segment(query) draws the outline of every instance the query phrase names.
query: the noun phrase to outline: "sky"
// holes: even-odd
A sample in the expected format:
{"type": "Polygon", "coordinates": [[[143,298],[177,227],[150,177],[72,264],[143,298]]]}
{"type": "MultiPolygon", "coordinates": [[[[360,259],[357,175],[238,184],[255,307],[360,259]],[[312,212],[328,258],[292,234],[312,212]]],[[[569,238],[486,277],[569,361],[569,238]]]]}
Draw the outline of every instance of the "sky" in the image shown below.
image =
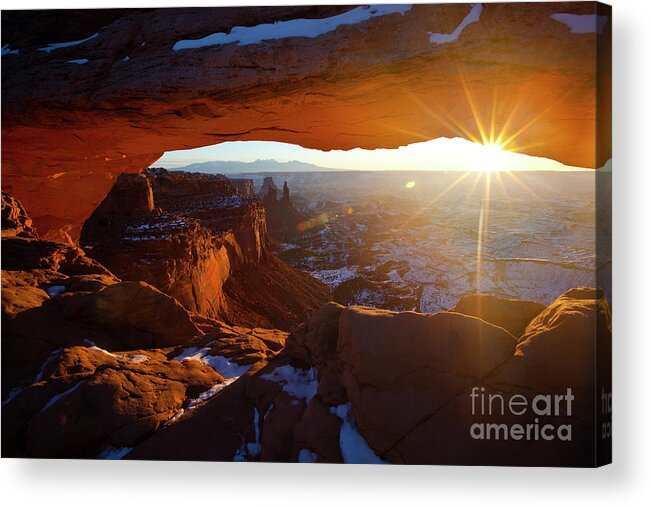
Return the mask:
{"type": "Polygon", "coordinates": [[[280,162],[297,160],[328,168],[359,170],[442,170],[446,171],[545,170],[581,170],[549,159],[504,151],[495,146],[485,146],[460,138],[439,138],[433,140],[415,143],[395,149],[381,149],[369,150],[357,148],[347,151],[341,150],[323,151],[286,143],[266,141],[244,141],[226,142],[216,145],[193,149],[167,152],[152,165],[171,169],[198,162],[216,161],[231,161],[252,162],[256,160],[274,159],[280,162]]]}

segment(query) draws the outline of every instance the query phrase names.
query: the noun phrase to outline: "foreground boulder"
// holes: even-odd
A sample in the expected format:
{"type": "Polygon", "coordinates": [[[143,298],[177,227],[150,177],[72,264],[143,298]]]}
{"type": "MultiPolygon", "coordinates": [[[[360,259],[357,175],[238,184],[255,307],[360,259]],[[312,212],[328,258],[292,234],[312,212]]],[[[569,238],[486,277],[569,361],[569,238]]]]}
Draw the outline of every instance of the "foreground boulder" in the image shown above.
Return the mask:
{"type": "Polygon", "coordinates": [[[45,270],[57,271],[67,276],[97,274],[113,276],[111,272],[95,260],[87,256],[83,250],[77,247],[65,244],[33,238],[24,238],[16,236],[2,239],[2,269],[10,271],[22,271],[45,270]]]}
{"type": "Polygon", "coordinates": [[[201,393],[221,384],[224,379],[211,368],[196,361],[168,361],[167,356],[156,350],[113,353],[94,347],[74,347],[65,349],[45,364],[37,382],[17,395],[2,413],[16,426],[7,426],[14,431],[3,431],[3,452],[10,456],[13,451],[35,457],[93,458],[98,457],[110,457],[111,452],[124,452],[149,436],[201,393]]]}
{"type": "MultiPolygon", "coordinates": [[[[535,466],[595,466],[595,431],[601,431],[595,425],[595,401],[600,399],[597,382],[601,364],[595,353],[596,347],[608,358],[611,345],[610,310],[602,292],[589,288],[569,289],[531,322],[511,358],[492,375],[456,396],[439,411],[403,439],[401,453],[392,454],[391,459],[399,462],[477,464],[486,463],[535,466]],[[514,413],[507,407],[510,399],[525,400],[529,403],[525,411],[519,405],[514,413]],[[484,396],[485,410],[480,409],[478,394],[484,396]],[[495,397],[494,404],[489,404],[491,395],[495,397]],[[537,412],[532,408],[537,399],[537,412]],[[507,406],[502,411],[502,399],[507,406]],[[473,410],[473,398],[477,401],[473,410]]],[[[610,384],[599,387],[610,393],[610,384]]]]}
{"type": "Polygon", "coordinates": [[[372,448],[383,454],[391,449],[401,455],[401,439],[463,390],[492,373],[513,355],[516,345],[516,338],[503,329],[473,317],[443,312],[432,315],[417,314],[409,312],[399,313],[355,307],[343,311],[340,318],[340,334],[337,349],[342,381],[355,413],[358,426],[372,448]]]}
{"type": "Polygon", "coordinates": [[[495,377],[496,382],[515,382],[516,378],[532,390],[561,392],[567,387],[588,391],[594,388],[595,376],[596,350],[608,357],[611,349],[611,312],[603,291],[590,288],[575,288],[567,291],[553,302],[528,325],[518,344],[514,357],[495,377]]]}
{"type": "Polygon", "coordinates": [[[313,365],[322,370],[328,370],[336,367],[337,357],[337,346],[339,334],[339,318],[345,307],[331,301],[313,315],[309,320],[296,328],[290,335],[287,341],[286,347],[288,354],[308,364],[313,365]]]}
{"type": "Polygon", "coordinates": [[[218,322],[214,322],[210,331],[204,335],[198,336],[175,349],[175,355],[182,357],[203,357],[208,364],[215,357],[227,358],[239,366],[248,367],[261,361],[266,361],[279,354],[284,348],[288,333],[277,329],[249,328],[233,326],[218,322]]]}
{"type": "MultiPolygon", "coordinates": [[[[595,466],[595,399],[599,399],[596,377],[607,374],[611,340],[610,308],[602,292],[588,288],[571,289],[541,311],[537,304],[492,298],[479,302],[475,296],[466,297],[455,311],[426,315],[408,312],[398,313],[359,307],[344,308],[331,302],[288,337],[286,352],[297,360],[319,369],[317,394],[297,429],[297,437],[315,460],[333,459],[324,442],[336,439],[336,432],[319,433],[328,426],[325,414],[340,414],[357,429],[362,440],[378,458],[393,463],[426,464],[495,464],[595,466]],[[500,322],[510,311],[515,317],[514,332],[536,311],[519,340],[496,322],[510,328],[508,320],[500,322]],[[456,312],[461,309],[470,312],[481,309],[494,323],[456,312]],[[322,414],[316,422],[308,414],[322,414]]],[[[345,461],[346,445],[340,430],[340,450],[345,461]]],[[[603,385],[604,392],[610,392],[610,385],[603,385]]]]}
{"type": "Polygon", "coordinates": [[[81,326],[103,330],[115,348],[149,348],[164,347],[186,343],[193,337],[201,333],[192,320],[190,315],[177,301],[144,282],[123,282],[114,284],[94,293],[86,294],[66,294],[65,292],[48,304],[65,319],[73,321],[81,326]]]}

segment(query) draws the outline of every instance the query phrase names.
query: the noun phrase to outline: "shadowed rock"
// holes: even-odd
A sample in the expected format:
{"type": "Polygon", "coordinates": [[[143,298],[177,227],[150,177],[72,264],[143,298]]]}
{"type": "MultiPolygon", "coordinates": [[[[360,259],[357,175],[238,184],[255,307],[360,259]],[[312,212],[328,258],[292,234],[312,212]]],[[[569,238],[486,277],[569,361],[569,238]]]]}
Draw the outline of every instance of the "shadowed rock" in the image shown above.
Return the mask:
{"type": "Polygon", "coordinates": [[[337,355],[342,373],[342,381],[354,410],[358,426],[372,448],[382,454],[395,446],[400,453],[400,439],[407,433],[442,407],[453,397],[491,373],[512,356],[516,346],[516,339],[505,330],[476,318],[454,313],[441,313],[427,315],[408,312],[398,313],[352,306],[341,313],[337,355]]]}
{"type": "Polygon", "coordinates": [[[259,194],[263,202],[266,212],[267,227],[270,235],[274,238],[280,240],[285,240],[296,234],[299,230],[300,224],[308,220],[310,216],[293,207],[289,192],[289,188],[286,181],[284,183],[281,197],[279,197],[279,190],[272,177],[265,177],[261,188],[259,194]]]}

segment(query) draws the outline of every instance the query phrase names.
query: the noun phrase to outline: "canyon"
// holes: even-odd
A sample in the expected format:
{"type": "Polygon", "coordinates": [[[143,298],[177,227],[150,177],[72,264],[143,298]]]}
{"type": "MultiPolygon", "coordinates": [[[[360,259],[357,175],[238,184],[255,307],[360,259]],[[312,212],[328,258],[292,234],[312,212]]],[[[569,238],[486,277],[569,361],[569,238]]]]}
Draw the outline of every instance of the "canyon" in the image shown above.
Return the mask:
{"type": "MultiPolygon", "coordinates": [[[[302,233],[286,239],[277,250],[277,255],[290,265],[309,274],[331,287],[333,300],[346,305],[363,305],[398,311],[406,310],[428,313],[454,308],[465,294],[481,292],[509,299],[534,301],[548,305],[566,290],[580,286],[599,286],[610,300],[613,291],[609,282],[610,258],[606,252],[594,249],[594,237],[607,246],[612,238],[607,222],[598,227],[595,221],[599,209],[607,209],[608,184],[593,171],[472,173],[431,171],[349,171],[344,173],[273,173],[276,180],[287,181],[292,190],[294,207],[312,215],[302,233]]],[[[249,175],[259,187],[263,176],[249,175]]]]}

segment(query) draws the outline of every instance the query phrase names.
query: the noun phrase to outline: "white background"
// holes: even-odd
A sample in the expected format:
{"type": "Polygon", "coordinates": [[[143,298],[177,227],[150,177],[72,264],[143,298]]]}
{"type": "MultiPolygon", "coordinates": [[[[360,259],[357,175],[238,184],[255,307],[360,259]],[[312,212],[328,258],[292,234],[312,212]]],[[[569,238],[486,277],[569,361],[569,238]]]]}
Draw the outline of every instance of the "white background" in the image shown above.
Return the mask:
{"type": "MultiPolygon", "coordinates": [[[[404,467],[198,463],[58,461],[2,459],[0,463],[0,494],[5,505],[98,505],[198,505],[241,506],[260,503],[266,505],[408,505],[456,506],[460,505],[537,506],[651,505],[651,381],[651,325],[650,234],[651,168],[647,151],[651,148],[651,111],[649,106],[651,90],[651,2],[643,0],[612,0],[614,23],[614,275],[614,465],[595,470],[573,469],[538,469],[479,467],[404,467]]],[[[159,0],[111,1],[22,1],[0,1],[1,8],[180,6],[181,2],[159,0]]],[[[219,5],[239,3],[192,0],[191,5],[219,5]]],[[[282,1],[285,5],[308,2],[282,1]]]]}

